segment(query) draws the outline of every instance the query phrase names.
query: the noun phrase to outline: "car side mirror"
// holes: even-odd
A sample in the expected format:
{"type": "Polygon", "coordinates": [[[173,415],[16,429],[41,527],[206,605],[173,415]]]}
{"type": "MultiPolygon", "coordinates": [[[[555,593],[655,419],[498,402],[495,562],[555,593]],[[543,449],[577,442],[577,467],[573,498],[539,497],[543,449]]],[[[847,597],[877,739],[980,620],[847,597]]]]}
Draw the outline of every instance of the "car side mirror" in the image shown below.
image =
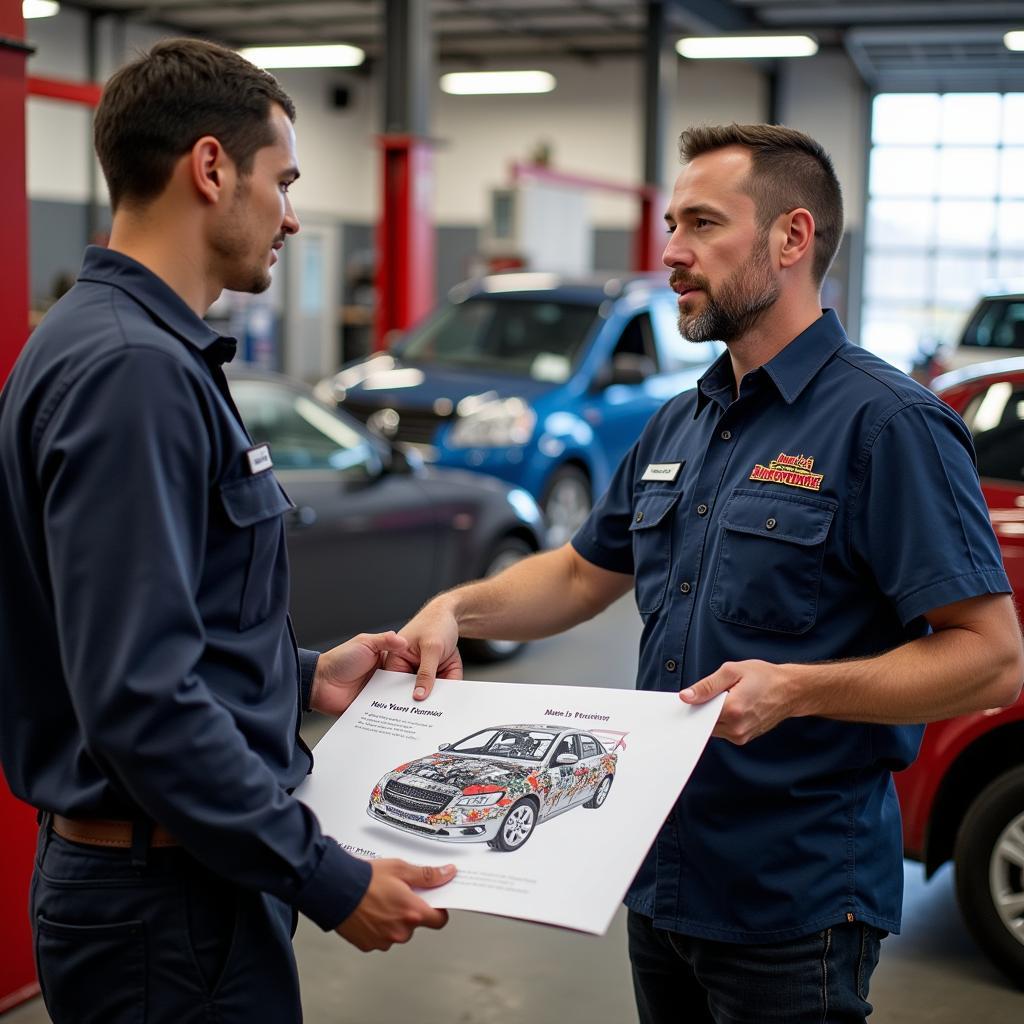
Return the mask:
{"type": "Polygon", "coordinates": [[[556,765],[566,766],[576,764],[579,760],[577,755],[570,753],[562,753],[556,757],[555,762],[556,765]]]}
{"type": "Polygon", "coordinates": [[[616,384],[625,385],[635,385],[643,383],[646,379],[656,373],[656,365],[649,356],[630,353],[616,353],[609,364],[604,364],[595,375],[593,382],[593,390],[599,391],[616,384]]]}

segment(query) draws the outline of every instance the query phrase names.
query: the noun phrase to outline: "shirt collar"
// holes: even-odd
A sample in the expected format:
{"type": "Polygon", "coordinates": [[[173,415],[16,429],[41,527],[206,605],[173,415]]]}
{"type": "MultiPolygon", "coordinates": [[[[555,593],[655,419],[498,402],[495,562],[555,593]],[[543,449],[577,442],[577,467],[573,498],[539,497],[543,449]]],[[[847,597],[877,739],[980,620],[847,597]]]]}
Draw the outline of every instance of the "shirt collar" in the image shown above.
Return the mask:
{"type": "MultiPolygon", "coordinates": [[[[847,340],[845,332],[834,310],[823,310],[821,317],[790,342],[772,359],[759,369],[772,380],[786,404],[792,404],[832,356],[847,340]]],[[[695,417],[699,414],[707,403],[727,390],[732,395],[735,384],[728,351],[714,363],[699,381],[695,417]]]]}
{"type": "Polygon", "coordinates": [[[203,353],[204,357],[217,363],[229,362],[234,356],[237,346],[235,339],[221,335],[195,313],[168,284],[143,265],[125,254],[98,246],[88,246],[86,251],[78,280],[106,284],[120,289],[143,307],[170,332],[203,353]]]}

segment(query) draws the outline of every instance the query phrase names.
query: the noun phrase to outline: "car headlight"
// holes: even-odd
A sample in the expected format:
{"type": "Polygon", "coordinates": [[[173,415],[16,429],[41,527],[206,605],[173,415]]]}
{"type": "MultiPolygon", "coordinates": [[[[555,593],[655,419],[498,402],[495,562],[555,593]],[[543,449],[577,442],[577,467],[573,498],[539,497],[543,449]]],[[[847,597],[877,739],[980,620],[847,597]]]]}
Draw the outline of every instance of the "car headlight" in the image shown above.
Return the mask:
{"type": "Polygon", "coordinates": [[[313,391],[314,397],[323,403],[333,407],[340,399],[344,397],[344,389],[340,389],[336,387],[334,377],[328,377],[321,380],[314,386],[313,391]],[[341,395],[337,394],[340,390],[341,395]]]}
{"type": "Polygon", "coordinates": [[[473,807],[492,806],[505,796],[503,789],[495,792],[468,796],[464,796],[456,801],[456,806],[466,806],[473,807]]]}
{"type": "Polygon", "coordinates": [[[536,422],[536,413],[522,398],[512,397],[507,399],[488,401],[457,419],[450,434],[449,443],[454,447],[497,447],[526,445],[531,439],[536,422]]]}

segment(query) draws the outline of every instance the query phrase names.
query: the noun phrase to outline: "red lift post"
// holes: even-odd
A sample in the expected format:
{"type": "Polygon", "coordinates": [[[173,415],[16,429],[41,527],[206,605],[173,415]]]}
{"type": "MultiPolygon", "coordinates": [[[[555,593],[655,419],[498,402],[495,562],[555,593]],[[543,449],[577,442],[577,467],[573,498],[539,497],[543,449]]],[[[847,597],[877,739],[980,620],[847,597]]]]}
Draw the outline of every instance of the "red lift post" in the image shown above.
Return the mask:
{"type": "Polygon", "coordinates": [[[389,334],[411,326],[429,312],[435,301],[436,260],[433,218],[433,146],[429,130],[429,99],[434,88],[434,44],[429,5],[413,0],[386,0],[384,8],[383,114],[380,140],[382,189],[377,238],[376,306],[374,350],[385,349],[389,334]]]}
{"type": "MultiPolygon", "coordinates": [[[[29,329],[29,254],[25,148],[26,64],[31,48],[25,44],[20,0],[0,1],[0,123],[3,127],[4,145],[0,149],[0,195],[6,212],[2,218],[10,251],[15,255],[0,275],[0,384],[5,380],[27,338],[29,329]]],[[[37,994],[28,911],[28,891],[35,844],[36,828],[33,810],[13,797],[4,781],[0,779],[0,922],[0,1013],[37,994]]]]}

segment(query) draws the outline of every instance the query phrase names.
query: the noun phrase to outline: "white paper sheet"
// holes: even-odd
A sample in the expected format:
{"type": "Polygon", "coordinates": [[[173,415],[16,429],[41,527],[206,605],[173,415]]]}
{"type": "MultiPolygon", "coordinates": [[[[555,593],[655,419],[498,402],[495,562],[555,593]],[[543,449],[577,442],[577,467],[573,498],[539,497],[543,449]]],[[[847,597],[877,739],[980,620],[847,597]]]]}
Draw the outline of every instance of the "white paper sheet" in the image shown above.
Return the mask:
{"type": "Polygon", "coordinates": [[[521,918],[603,935],[623,895],[694,767],[718,718],[724,696],[697,707],[684,706],[676,694],[588,687],[440,680],[426,702],[411,701],[414,676],[380,671],[316,747],[314,772],[295,792],[318,816],[325,831],[358,857],[400,857],[416,864],[457,864],[459,874],[446,886],[421,893],[431,905],[521,918]]]}

